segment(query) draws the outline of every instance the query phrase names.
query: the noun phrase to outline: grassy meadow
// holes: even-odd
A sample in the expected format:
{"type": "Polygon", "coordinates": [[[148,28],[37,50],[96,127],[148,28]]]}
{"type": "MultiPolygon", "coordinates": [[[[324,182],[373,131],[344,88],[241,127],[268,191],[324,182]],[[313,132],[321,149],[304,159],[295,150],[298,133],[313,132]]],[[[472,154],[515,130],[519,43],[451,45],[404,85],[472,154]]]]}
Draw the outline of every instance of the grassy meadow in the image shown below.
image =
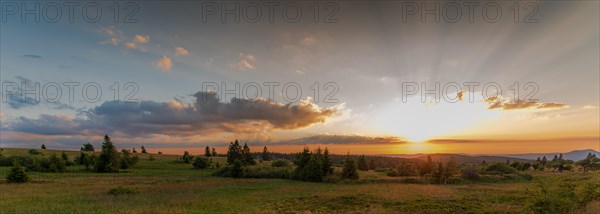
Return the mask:
{"type": "MultiPolygon", "coordinates": [[[[361,171],[359,180],[334,183],[316,183],[279,179],[239,179],[210,176],[217,169],[194,169],[192,165],[179,162],[179,155],[138,154],[141,161],[135,166],[117,173],[98,173],[86,171],[82,165],[68,166],[69,173],[55,173],[29,172],[32,181],[20,184],[7,183],[5,178],[11,167],[0,167],[0,213],[534,213],[530,207],[534,196],[545,193],[550,197],[561,192],[555,189],[566,183],[573,183],[576,192],[585,191],[587,185],[600,183],[600,173],[562,172],[533,172],[534,179],[530,181],[516,182],[480,182],[457,184],[419,184],[407,182],[406,178],[397,177],[391,178],[382,173],[371,171],[361,171]],[[542,180],[548,189],[543,190],[539,187],[542,180]],[[150,161],[150,155],[155,159],[150,161]]],[[[600,201],[594,200],[585,205],[574,208],[573,213],[597,213],[600,209],[600,201]]],[[[21,155],[28,155],[28,149],[3,149],[2,156],[21,155]]],[[[58,156],[62,151],[39,150],[44,157],[56,152],[58,156]]],[[[79,155],[79,151],[66,151],[72,160],[79,155]]],[[[213,161],[217,161],[225,166],[225,157],[212,157],[213,161]]],[[[269,164],[267,161],[257,164],[269,164]]]]}

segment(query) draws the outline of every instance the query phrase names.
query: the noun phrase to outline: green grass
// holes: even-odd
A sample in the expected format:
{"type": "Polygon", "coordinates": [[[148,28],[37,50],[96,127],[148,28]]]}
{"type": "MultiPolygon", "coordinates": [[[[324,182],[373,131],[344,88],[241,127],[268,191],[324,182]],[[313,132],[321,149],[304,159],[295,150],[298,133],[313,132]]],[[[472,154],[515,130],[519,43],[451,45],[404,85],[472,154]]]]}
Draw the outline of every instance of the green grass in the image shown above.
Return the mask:
{"type": "MultiPolygon", "coordinates": [[[[308,211],[312,213],[507,213],[528,213],[527,204],[530,196],[529,191],[535,188],[535,182],[487,183],[461,184],[452,185],[408,184],[400,182],[388,182],[389,177],[382,173],[372,172],[361,172],[361,180],[356,182],[328,183],[313,183],[276,179],[235,179],[209,176],[215,169],[194,169],[191,164],[175,163],[179,156],[154,154],[155,160],[150,162],[148,154],[139,154],[141,159],[139,164],[120,173],[106,174],[86,172],[82,166],[71,166],[68,173],[45,173],[31,172],[33,182],[22,184],[7,184],[4,178],[11,167],[0,167],[0,213],[199,213],[304,213],[308,211]],[[111,190],[120,192],[131,192],[131,194],[110,194],[111,190]]],[[[535,173],[534,177],[547,179],[552,184],[557,184],[566,178],[572,179],[580,190],[588,183],[600,183],[600,175],[596,173],[535,173]]],[[[596,213],[600,205],[599,201],[595,201],[576,211],[579,213],[596,213]]],[[[29,155],[26,149],[4,149],[1,155],[29,155]]],[[[40,150],[46,156],[62,151],[40,150]]],[[[79,152],[67,152],[71,158],[78,156],[79,152]]],[[[212,158],[224,165],[225,158],[212,158]]]]}

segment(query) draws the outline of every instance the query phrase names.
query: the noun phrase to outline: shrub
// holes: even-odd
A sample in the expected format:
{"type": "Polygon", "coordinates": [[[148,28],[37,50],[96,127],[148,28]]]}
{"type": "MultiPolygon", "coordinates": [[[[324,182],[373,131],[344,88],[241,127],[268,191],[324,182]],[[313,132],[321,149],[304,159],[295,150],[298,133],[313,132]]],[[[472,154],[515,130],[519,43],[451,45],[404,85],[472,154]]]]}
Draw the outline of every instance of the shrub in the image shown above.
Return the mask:
{"type": "Polygon", "coordinates": [[[29,177],[27,173],[25,168],[20,166],[16,161],[14,164],[14,165],[11,170],[8,174],[6,178],[8,183],[22,183],[27,182],[29,181],[29,177]]]}
{"type": "Polygon", "coordinates": [[[77,164],[85,166],[86,170],[90,170],[90,166],[92,166],[95,164],[96,158],[94,154],[90,155],[86,153],[82,152],[81,152],[79,157],[76,160],[77,164]]]}
{"type": "Polygon", "coordinates": [[[126,169],[130,167],[134,166],[139,162],[139,158],[137,155],[133,155],[127,150],[123,149],[121,153],[121,157],[120,164],[121,169],[126,169]]]}
{"type": "Polygon", "coordinates": [[[463,168],[461,171],[461,178],[468,180],[473,181],[479,180],[480,178],[478,170],[474,167],[466,167],[468,168],[463,168]]]}
{"type": "Polygon", "coordinates": [[[330,183],[337,183],[341,181],[341,174],[339,173],[332,173],[323,177],[323,182],[330,183]]]}
{"type": "Polygon", "coordinates": [[[202,157],[200,156],[196,156],[196,157],[192,165],[194,166],[192,167],[199,169],[203,169],[208,168],[210,164],[207,158],[202,157]]]}
{"type": "Polygon", "coordinates": [[[156,158],[152,155],[149,156],[149,161],[154,161],[155,159],[156,158]]]}
{"type": "Polygon", "coordinates": [[[537,185],[537,189],[529,195],[531,195],[528,208],[535,213],[572,213],[578,204],[578,196],[575,191],[575,183],[568,180],[560,181],[558,185],[550,185],[547,180],[537,180],[536,183],[537,185]]]}
{"type": "Polygon", "coordinates": [[[251,166],[241,167],[241,172],[236,172],[235,163],[234,164],[225,166],[221,168],[216,172],[212,174],[216,176],[226,177],[249,178],[267,178],[286,179],[290,179],[293,171],[291,167],[275,167],[262,165],[256,166],[251,166]]]}
{"type": "Polygon", "coordinates": [[[56,154],[51,154],[50,158],[46,158],[40,159],[39,164],[39,165],[36,170],[47,172],[57,172],[61,173],[67,171],[66,166],[66,164],[63,159],[58,157],[56,154]]]}
{"type": "Polygon", "coordinates": [[[14,166],[13,163],[15,163],[15,162],[21,166],[22,166],[28,169],[33,169],[35,165],[34,163],[34,159],[32,157],[26,156],[17,156],[19,155],[16,156],[0,157],[0,166],[14,166]]]}
{"type": "Polygon", "coordinates": [[[190,155],[188,151],[184,151],[184,155],[182,157],[183,162],[187,164],[187,163],[191,163],[192,159],[193,161],[193,156],[190,155]]]}
{"type": "Polygon", "coordinates": [[[244,168],[239,160],[235,160],[232,164],[224,166],[217,171],[213,173],[213,175],[223,177],[243,178],[245,176],[244,173],[245,172],[244,168]]]}
{"type": "Polygon", "coordinates": [[[274,161],[271,164],[271,166],[276,167],[285,167],[290,166],[290,162],[286,160],[282,159],[278,159],[274,161]]]}
{"type": "Polygon", "coordinates": [[[64,161],[67,167],[68,166],[73,166],[74,164],[75,163],[71,161],[68,156],[65,152],[62,152],[61,157],[64,161]]]}
{"type": "Polygon", "coordinates": [[[272,178],[289,179],[291,176],[292,171],[291,167],[275,167],[260,165],[262,166],[249,166],[244,168],[244,172],[243,174],[245,178],[272,178]]]}
{"type": "Polygon", "coordinates": [[[34,155],[38,155],[43,154],[41,152],[35,149],[32,149],[28,150],[28,153],[34,155]]]}
{"type": "Polygon", "coordinates": [[[386,173],[386,175],[391,177],[395,177],[399,176],[399,173],[394,169],[390,170],[386,173]]]}
{"type": "Polygon", "coordinates": [[[502,175],[503,174],[508,174],[513,173],[517,170],[505,163],[497,162],[499,163],[494,163],[489,165],[486,169],[486,173],[491,174],[498,174],[502,175]]]}
{"type": "Polygon", "coordinates": [[[139,193],[139,190],[132,188],[130,188],[119,186],[118,187],[110,189],[107,193],[109,194],[116,195],[126,195],[139,193]]]}

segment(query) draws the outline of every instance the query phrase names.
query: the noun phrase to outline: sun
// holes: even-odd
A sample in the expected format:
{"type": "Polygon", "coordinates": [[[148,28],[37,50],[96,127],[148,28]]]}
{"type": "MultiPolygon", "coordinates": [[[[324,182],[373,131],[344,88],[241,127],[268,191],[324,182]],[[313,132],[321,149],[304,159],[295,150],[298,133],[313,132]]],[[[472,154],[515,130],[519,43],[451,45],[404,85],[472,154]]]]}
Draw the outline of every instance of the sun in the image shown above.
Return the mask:
{"type": "Polygon", "coordinates": [[[373,126],[377,129],[386,133],[403,137],[412,142],[418,143],[451,134],[458,131],[463,131],[468,128],[476,126],[479,123],[488,120],[498,118],[500,114],[496,111],[489,111],[485,103],[476,101],[470,102],[465,100],[453,103],[442,101],[437,103],[433,102],[422,102],[419,96],[410,97],[404,102],[398,99],[393,101],[389,104],[381,107],[374,118],[374,122],[373,126]]]}

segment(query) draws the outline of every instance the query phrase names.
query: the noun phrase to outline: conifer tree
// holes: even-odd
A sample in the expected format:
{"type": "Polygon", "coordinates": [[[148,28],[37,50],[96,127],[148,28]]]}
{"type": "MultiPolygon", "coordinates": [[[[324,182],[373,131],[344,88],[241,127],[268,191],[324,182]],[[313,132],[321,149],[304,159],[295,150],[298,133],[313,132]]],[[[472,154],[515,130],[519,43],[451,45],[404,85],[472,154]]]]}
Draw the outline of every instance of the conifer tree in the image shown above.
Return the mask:
{"type": "Polygon", "coordinates": [[[43,150],[47,149],[46,148],[46,147],[43,143],[41,146],[42,151],[43,150]]]}
{"type": "Polygon", "coordinates": [[[362,156],[359,156],[358,165],[358,169],[362,171],[368,171],[368,165],[366,159],[364,155],[360,155],[362,156]]]}
{"type": "Polygon", "coordinates": [[[245,143],[242,150],[243,158],[243,163],[246,165],[252,165],[256,164],[256,163],[248,145],[245,143]]]}
{"type": "Polygon", "coordinates": [[[204,156],[206,157],[210,157],[211,155],[210,147],[208,146],[205,147],[205,152],[204,156]]]}
{"type": "Polygon", "coordinates": [[[265,161],[270,161],[272,159],[271,155],[268,150],[266,146],[264,146],[263,151],[261,155],[261,159],[265,161]]]}
{"type": "Polygon", "coordinates": [[[119,154],[111,141],[110,137],[107,136],[109,135],[105,135],[104,139],[104,143],[102,145],[102,149],[98,159],[96,163],[95,168],[97,172],[119,172],[120,165],[119,160],[120,162],[119,154]]]}
{"type": "Polygon", "coordinates": [[[332,169],[333,164],[331,158],[329,154],[328,148],[326,147],[323,153],[323,162],[322,160],[323,169],[322,167],[323,175],[325,175],[332,174],[333,172],[333,167],[332,169]]]}
{"type": "Polygon", "coordinates": [[[211,154],[214,158],[215,157],[218,155],[215,148],[213,146],[211,154]]]}
{"type": "Polygon", "coordinates": [[[141,149],[141,153],[147,153],[147,152],[144,146],[142,144],[141,149]]]}
{"type": "Polygon", "coordinates": [[[359,177],[354,160],[351,158],[349,154],[348,154],[345,161],[344,162],[342,173],[342,178],[344,179],[357,180],[359,177]]]}
{"type": "Polygon", "coordinates": [[[234,160],[239,160],[241,165],[242,163],[242,157],[241,150],[242,150],[237,139],[235,141],[230,143],[227,154],[227,162],[228,164],[232,164],[236,161],[234,160]]]}

